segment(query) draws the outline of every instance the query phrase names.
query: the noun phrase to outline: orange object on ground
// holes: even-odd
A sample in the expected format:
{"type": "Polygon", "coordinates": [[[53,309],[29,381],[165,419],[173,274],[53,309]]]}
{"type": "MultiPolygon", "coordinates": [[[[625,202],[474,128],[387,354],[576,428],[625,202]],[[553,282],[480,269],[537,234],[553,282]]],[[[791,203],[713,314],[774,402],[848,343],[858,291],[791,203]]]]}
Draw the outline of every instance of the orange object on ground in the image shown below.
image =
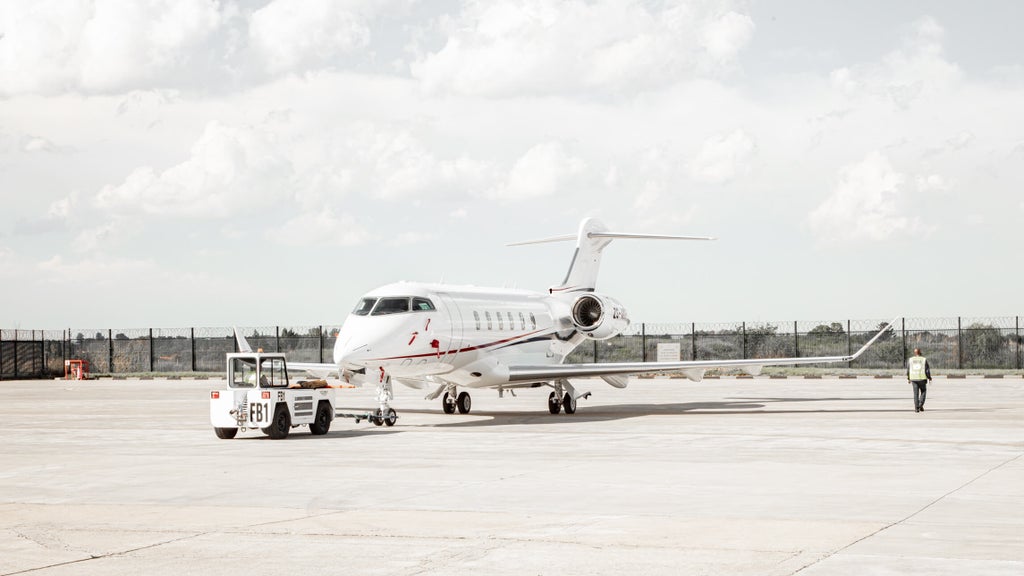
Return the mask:
{"type": "Polygon", "coordinates": [[[65,360],[65,380],[71,379],[76,380],[85,380],[89,378],[89,360],[73,359],[71,360],[65,360]]]}

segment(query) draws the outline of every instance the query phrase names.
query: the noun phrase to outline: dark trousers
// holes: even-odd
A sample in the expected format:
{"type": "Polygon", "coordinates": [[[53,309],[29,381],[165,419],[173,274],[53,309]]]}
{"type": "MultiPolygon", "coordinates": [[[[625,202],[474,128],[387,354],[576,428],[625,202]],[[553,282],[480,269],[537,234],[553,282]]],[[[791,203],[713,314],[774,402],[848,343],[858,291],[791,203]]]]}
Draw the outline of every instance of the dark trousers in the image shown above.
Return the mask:
{"type": "Polygon", "coordinates": [[[927,380],[915,380],[911,382],[913,386],[915,408],[919,409],[924,407],[927,389],[927,380]]]}

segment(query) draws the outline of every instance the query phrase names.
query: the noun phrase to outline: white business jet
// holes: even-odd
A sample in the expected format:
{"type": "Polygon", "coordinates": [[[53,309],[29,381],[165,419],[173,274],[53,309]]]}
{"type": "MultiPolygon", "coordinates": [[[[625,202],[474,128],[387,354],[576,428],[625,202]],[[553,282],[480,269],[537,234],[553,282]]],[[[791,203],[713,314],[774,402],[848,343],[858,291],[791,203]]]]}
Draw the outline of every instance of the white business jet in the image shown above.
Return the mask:
{"type": "Polygon", "coordinates": [[[399,282],[380,287],[362,297],[339,330],[333,353],[334,364],[289,363],[290,367],[322,374],[327,370],[339,372],[344,380],[376,384],[380,406],[375,423],[393,424],[397,415],[390,405],[393,382],[428,391],[427,400],[440,397],[444,413],[470,413],[472,389],[496,389],[501,397],[506,390],[549,387],[548,408],[551,414],[576,412],[578,399],[590,396],[576,391],[569,379],[598,376],[613,387],[625,388],[630,375],[657,372],[680,372],[692,381],[700,381],[709,368],[735,368],[756,376],[763,366],[847,362],[857,358],[886,331],[888,325],[853,355],[795,358],[570,364],[562,363],[569,353],[584,341],[609,339],[622,333],[630,323],[625,307],[613,298],[595,291],[602,250],[614,239],[714,240],[707,237],[655,235],[611,232],[597,219],[584,219],[577,234],[519,243],[513,245],[576,240],[577,246],[564,281],[545,292],[449,285],[399,282]]]}

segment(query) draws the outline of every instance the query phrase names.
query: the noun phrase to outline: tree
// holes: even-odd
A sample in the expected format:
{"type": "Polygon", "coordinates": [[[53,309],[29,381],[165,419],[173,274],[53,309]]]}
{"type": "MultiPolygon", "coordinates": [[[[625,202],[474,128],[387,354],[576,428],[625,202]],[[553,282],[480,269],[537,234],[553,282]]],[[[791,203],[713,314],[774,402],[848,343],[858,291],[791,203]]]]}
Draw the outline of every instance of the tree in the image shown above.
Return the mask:
{"type": "Polygon", "coordinates": [[[880,331],[885,330],[879,338],[877,342],[884,342],[889,340],[895,336],[895,330],[894,326],[890,325],[886,322],[880,322],[876,327],[876,332],[880,331]]]}
{"type": "Polygon", "coordinates": [[[808,334],[818,335],[821,334],[845,334],[842,324],[839,322],[832,322],[830,325],[820,324],[809,331],[808,334]]]}
{"type": "Polygon", "coordinates": [[[1004,347],[1009,343],[1008,339],[1003,337],[999,329],[989,324],[974,323],[964,329],[962,334],[964,363],[970,366],[977,366],[996,367],[1002,364],[1000,361],[1004,347]]]}

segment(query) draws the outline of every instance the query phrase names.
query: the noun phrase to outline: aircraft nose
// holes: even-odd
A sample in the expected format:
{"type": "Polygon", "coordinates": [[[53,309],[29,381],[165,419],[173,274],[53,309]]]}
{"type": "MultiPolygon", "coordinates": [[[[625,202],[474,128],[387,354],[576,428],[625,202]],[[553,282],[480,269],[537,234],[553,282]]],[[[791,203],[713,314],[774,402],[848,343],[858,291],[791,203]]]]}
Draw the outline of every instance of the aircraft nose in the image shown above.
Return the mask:
{"type": "Polygon", "coordinates": [[[338,334],[334,349],[334,362],[345,369],[358,369],[365,366],[361,361],[365,359],[366,354],[369,350],[368,344],[359,339],[355,338],[351,332],[347,333],[343,330],[338,334]]]}

